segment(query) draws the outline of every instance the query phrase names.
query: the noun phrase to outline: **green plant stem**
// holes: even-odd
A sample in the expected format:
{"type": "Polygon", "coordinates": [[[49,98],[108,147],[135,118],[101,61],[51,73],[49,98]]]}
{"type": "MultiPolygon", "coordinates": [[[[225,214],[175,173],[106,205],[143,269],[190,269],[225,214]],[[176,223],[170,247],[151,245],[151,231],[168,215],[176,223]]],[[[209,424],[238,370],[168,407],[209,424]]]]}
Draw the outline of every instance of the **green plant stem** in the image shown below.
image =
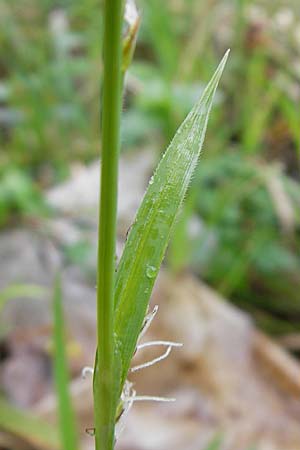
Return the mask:
{"type": "Polygon", "coordinates": [[[122,0],[104,0],[104,29],[103,52],[104,63],[102,113],[102,159],[99,225],[98,262],[97,287],[97,342],[98,346],[97,355],[97,361],[94,380],[95,441],[97,450],[111,450],[114,446],[115,401],[113,373],[114,369],[114,337],[113,333],[115,258],[117,202],[118,160],[120,142],[121,88],[121,61],[122,43],[121,38],[122,28],[123,6],[122,0]]]}

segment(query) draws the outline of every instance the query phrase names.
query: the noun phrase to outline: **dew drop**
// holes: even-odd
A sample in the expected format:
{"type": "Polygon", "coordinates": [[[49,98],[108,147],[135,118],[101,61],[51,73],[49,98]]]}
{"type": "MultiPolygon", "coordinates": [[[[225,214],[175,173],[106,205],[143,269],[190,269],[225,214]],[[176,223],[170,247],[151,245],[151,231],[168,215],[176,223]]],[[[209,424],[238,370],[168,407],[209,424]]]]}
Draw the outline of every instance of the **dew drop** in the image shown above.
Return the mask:
{"type": "Polygon", "coordinates": [[[154,266],[148,265],[146,270],[146,274],[148,278],[153,278],[155,277],[157,273],[157,269],[154,266]]]}

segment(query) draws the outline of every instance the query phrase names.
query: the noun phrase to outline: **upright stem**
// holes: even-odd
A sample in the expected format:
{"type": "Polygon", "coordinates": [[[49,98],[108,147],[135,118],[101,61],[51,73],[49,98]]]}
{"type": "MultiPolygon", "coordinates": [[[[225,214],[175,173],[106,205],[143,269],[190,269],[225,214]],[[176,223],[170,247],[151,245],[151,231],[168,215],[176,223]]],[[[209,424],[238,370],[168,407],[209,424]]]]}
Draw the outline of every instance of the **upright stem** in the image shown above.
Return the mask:
{"type": "Polygon", "coordinates": [[[121,60],[122,42],[121,38],[122,28],[123,7],[122,0],[104,0],[104,32],[103,51],[104,65],[102,111],[102,160],[100,206],[99,217],[98,275],[97,276],[97,320],[98,344],[96,369],[94,377],[95,425],[96,450],[112,450],[114,446],[114,436],[115,402],[113,385],[114,351],[114,337],[113,332],[115,258],[116,234],[117,199],[118,169],[118,159],[120,144],[121,85],[121,60]]]}

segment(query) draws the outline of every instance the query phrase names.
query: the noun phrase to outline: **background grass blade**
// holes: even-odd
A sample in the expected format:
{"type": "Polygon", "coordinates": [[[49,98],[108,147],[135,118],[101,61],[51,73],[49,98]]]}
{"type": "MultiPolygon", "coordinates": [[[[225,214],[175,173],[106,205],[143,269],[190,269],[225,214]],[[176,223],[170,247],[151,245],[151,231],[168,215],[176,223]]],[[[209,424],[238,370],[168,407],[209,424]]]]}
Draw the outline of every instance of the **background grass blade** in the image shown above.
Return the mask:
{"type": "Polygon", "coordinates": [[[55,427],[43,421],[42,420],[16,408],[9,404],[4,398],[0,397],[0,429],[8,432],[20,438],[29,444],[34,448],[37,448],[43,450],[56,450],[60,448],[60,442],[58,433],[55,427]]]}
{"type": "Polygon", "coordinates": [[[75,450],[79,448],[78,441],[78,436],[74,412],[71,401],[69,390],[69,376],[67,364],[67,359],[65,345],[64,322],[63,316],[62,303],[61,281],[59,277],[56,277],[53,301],[54,321],[54,370],[58,404],[58,409],[59,425],[61,437],[62,450],[75,450]]]}
{"type": "Polygon", "coordinates": [[[224,68],[229,52],[227,52],[224,57],[200,99],[179,128],[166,152],[163,156],[157,169],[149,184],[148,188],[128,238],[119,266],[117,274],[115,296],[115,325],[116,347],[120,355],[122,365],[121,388],[126,378],[130,363],[146,311],[153,286],[156,278],[169,240],[172,227],[185,196],[197,163],[204,139],[209,115],[216,89],[224,68]]]}
{"type": "Polygon", "coordinates": [[[0,313],[3,308],[7,302],[11,299],[18,298],[38,298],[46,294],[47,290],[40,286],[28,284],[13,284],[0,291],[0,313]]]}
{"type": "Polygon", "coordinates": [[[205,450],[219,450],[221,449],[222,439],[223,441],[222,435],[218,434],[216,435],[215,435],[209,443],[205,450]]]}

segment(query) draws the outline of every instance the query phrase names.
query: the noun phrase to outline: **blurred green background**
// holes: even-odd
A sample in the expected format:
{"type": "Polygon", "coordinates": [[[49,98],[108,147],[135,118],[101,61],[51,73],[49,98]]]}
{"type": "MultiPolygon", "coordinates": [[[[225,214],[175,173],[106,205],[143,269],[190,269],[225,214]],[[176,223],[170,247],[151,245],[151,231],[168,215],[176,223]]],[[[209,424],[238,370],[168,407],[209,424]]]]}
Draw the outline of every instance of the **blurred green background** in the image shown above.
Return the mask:
{"type": "MultiPolygon", "coordinates": [[[[144,148],[151,148],[158,158],[182,120],[200,94],[225,50],[230,46],[231,54],[210,122],[202,160],[193,182],[187,202],[177,226],[166,261],[175,273],[190,269],[228,298],[251,312],[259,325],[276,335],[300,328],[300,89],[300,6],[298,2],[230,0],[139,0],[142,18],[134,61],[127,76],[122,127],[122,152],[137,152],[144,148]]],[[[0,228],[5,229],[50,213],[43,196],[46,189],[67,178],[73,165],[90,163],[99,156],[101,75],[101,0],[1,0],[0,8],[0,228]]]]}

